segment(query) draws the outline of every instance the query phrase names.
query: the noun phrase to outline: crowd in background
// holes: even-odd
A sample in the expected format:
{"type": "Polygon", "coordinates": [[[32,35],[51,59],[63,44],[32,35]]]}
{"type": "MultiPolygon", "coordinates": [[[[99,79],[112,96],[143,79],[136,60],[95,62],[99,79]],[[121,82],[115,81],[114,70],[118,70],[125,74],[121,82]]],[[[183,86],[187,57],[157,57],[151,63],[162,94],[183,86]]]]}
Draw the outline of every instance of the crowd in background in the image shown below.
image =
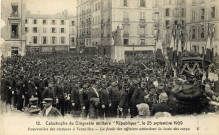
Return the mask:
{"type": "Polygon", "coordinates": [[[210,106],[209,101],[219,102],[218,94],[215,90],[219,89],[218,82],[212,82],[206,79],[203,83],[195,78],[188,78],[183,75],[176,78],[172,77],[172,71],[170,66],[161,66],[155,62],[153,55],[147,55],[139,54],[134,57],[127,57],[126,61],[115,62],[107,56],[100,56],[89,54],[79,54],[62,52],[50,53],[52,54],[29,55],[21,57],[2,59],[1,94],[1,98],[3,102],[14,107],[19,111],[37,115],[41,113],[45,116],[64,116],[68,113],[74,117],[91,118],[106,118],[121,117],[125,118],[129,116],[132,118],[159,115],[165,115],[190,114],[208,112],[214,112],[218,110],[216,106],[210,106]],[[182,89],[187,89],[191,91],[188,95],[196,98],[188,98],[182,89]],[[188,105],[182,104],[189,101],[188,105]]]}

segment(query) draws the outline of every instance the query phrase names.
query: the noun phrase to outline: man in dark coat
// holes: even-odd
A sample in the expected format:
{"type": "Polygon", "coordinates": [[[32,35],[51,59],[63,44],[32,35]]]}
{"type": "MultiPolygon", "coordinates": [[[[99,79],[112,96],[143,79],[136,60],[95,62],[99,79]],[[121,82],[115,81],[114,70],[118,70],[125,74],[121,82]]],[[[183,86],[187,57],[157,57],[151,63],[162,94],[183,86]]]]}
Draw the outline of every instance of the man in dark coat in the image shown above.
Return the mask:
{"type": "Polygon", "coordinates": [[[81,88],[80,90],[79,84],[80,86],[79,82],[76,82],[76,84],[72,84],[71,89],[71,93],[70,98],[73,109],[72,112],[73,110],[73,117],[80,117],[81,111],[81,110],[80,95],[80,93],[79,95],[81,88]]]}
{"type": "Polygon", "coordinates": [[[102,83],[102,87],[100,93],[100,105],[99,114],[101,118],[104,118],[104,114],[105,114],[105,118],[106,118],[110,117],[110,113],[111,101],[108,88],[107,87],[107,83],[105,79],[102,83]]]}
{"type": "Polygon", "coordinates": [[[131,110],[129,111],[133,112],[131,116],[132,118],[138,115],[138,113],[136,105],[143,103],[145,103],[145,97],[148,93],[146,87],[145,82],[141,82],[141,87],[136,89],[133,94],[131,100],[132,105],[131,106],[131,110]]]}
{"type": "Polygon", "coordinates": [[[170,107],[167,103],[168,99],[168,97],[166,93],[161,93],[159,96],[159,103],[154,105],[153,106],[151,110],[151,116],[153,116],[158,112],[169,112],[170,114],[170,107]]]}
{"type": "Polygon", "coordinates": [[[42,116],[45,117],[58,117],[63,115],[57,110],[57,109],[52,106],[52,104],[53,100],[50,98],[45,98],[42,103],[43,103],[44,107],[44,109],[42,111],[42,116]]]}
{"type": "MultiPolygon", "coordinates": [[[[129,105],[128,104],[128,85],[126,84],[125,83],[119,93],[120,97],[119,106],[118,106],[120,113],[121,111],[121,116],[122,118],[126,118],[127,117],[129,105]]],[[[119,115],[118,113],[117,115],[119,115]]]]}
{"type": "Polygon", "coordinates": [[[62,84],[61,83],[61,79],[59,76],[57,79],[57,82],[54,86],[54,95],[56,100],[57,108],[59,108],[60,111],[61,109],[61,113],[64,117],[65,104],[64,89],[62,84]]]}
{"type": "Polygon", "coordinates": [[[97,119],[98,117],[98,110],[100,103],[100,96],[99,91],[96,84],[96,79],[92,79],[94,80],[91,80],[91,87],[89,91],[88,98],[90,103],[89,106],[89,118],[93,119],[97,119]]]}
{"type": "Polygon", "coordinates": [[[117,111],[119,103],[119,90],[118,86],[116,82],[112,82],[112,86],[111,86],[107,89],[109,89],[109,94],[111,101],[111,106],[110,111],[111,109],[110,114],[111,112],[111,117],[116,117],[117,115],[117,111]]]}
{"type": "Polygon", "coordinates": [[[82,111],[82,118],[85,118],[86,119],[88,115],[89,111],[89,103],[90,103],[88,98],[89,92],[89,87],[88,83],[84,83],[83,86],[83,87],[84,88],[80,89],[79,94],[80,98],[80,102],[82,111]]]}

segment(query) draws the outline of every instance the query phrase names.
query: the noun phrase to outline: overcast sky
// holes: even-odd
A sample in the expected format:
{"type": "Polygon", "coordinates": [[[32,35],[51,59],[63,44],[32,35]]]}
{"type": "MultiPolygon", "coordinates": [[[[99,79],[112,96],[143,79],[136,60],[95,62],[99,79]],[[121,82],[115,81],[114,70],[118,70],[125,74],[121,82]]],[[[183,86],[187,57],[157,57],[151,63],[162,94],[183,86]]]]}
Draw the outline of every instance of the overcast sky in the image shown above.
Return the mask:
{"type": "Polygon", "coordinates": [[[68,10],[70,14],[76,15],[76,12],[77,0],[27,0],[27,10],[30,10],[32,14],[37,14],[39,10],[40,12],[38,13],[43,14],[55,14],[62,11],[66,9],[68,10]]]}

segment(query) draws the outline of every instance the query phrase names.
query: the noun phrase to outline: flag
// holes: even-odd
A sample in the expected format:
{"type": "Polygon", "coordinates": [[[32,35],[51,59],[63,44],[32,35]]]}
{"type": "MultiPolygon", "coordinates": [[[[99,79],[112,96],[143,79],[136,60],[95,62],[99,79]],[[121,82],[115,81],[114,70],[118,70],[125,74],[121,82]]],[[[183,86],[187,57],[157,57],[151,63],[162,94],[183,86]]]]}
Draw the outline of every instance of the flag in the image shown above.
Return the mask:
{"type": "Polygon", "coordinates": [[[177,60],[177,48],[176,43],[177,45],[177,40],[174,41],[173,55],[173,61],[172,61],[174,65],[176,64],[177,60]]]}
{"type": "Polygon", "coordinates": [[[178,52],[177,50],[178,54],[178,56],[177,59],[178,57],[177,62],[178,66],[182,66],[182,51],[181,40],[179,40],[178,43],[178,52]]]}
{"type": "Polygon", "coordinates": [[[172,36],[171,41],[170,48],[169,49],[168,54],[168,58],[171,62],[173,60],[173,56],[174,42],[174,38],[172,36]]]}
{"type": "Polygon", "coordinates": [[[204,62],[203,65],[204,63],[204,68],[208,67],[211,63],[212,61],[212,57],[213,59],[212,54],[212,50],[211,46],[210,37],[208,37],[207,42],[206,51],[204,55],[204,60],[203,58],[204,62]]]}
{"type": "Polygon", "coordinates": [[[161,39],[160,41],[159,39],[156,46],[156,59],[158,64],[162,66],[166,65],[165,64],[163,52],[161,39]]]}

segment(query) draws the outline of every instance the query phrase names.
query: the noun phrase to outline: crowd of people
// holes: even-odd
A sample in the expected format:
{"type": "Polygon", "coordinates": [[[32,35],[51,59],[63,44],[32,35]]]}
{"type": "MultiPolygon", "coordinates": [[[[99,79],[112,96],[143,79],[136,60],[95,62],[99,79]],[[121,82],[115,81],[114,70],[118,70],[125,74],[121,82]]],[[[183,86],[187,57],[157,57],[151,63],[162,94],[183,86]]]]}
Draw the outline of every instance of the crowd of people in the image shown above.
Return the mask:
{"type": "MultiPolygon", "coordinates": [[[[212,85],[212,82],[206,80],[202,82],[193,78],[187,78],[182,75],[177,78],[172,77],[172,71],[169,66],[160,66],[155,61],[153,55],[142,55],[136,56],[135,60],[129,60],[117,62],[112,60],[107,56],[100,56],[89,54],[83,54],[60,52],[36,55],[29,55],[21,57],[2,59],[1,94],[1,100],[5,103],[13,107],[22,112],[33,115],[39,115],[40,112],[44,117],[55,116],[64,116],[68,113],[74,117],[91,118],[91,119],[102,118],[113,118],[120,117],[125,118],[129,116],[132,118],[159,115],[166,115],[168,116],[180,114],[187,114],[200,113],[212,111],[218,111],[217,107],[211,108],[208,101],[212,101],[219,102],[218,93],[214,91],[217,85],[212,85]],[[182,106],[175,97],[176,92],[184,89],[184,84],[189,89],[194,89],[205,92],[200,92],[202,95],[201,100],[191,100],[191,106],[182,106]]],[[[181,93],[177,96],[179,97],[184,93],[181,93]]],[[[189,93],[191,94],[198,94],[197,93],[189,93]]]]}

